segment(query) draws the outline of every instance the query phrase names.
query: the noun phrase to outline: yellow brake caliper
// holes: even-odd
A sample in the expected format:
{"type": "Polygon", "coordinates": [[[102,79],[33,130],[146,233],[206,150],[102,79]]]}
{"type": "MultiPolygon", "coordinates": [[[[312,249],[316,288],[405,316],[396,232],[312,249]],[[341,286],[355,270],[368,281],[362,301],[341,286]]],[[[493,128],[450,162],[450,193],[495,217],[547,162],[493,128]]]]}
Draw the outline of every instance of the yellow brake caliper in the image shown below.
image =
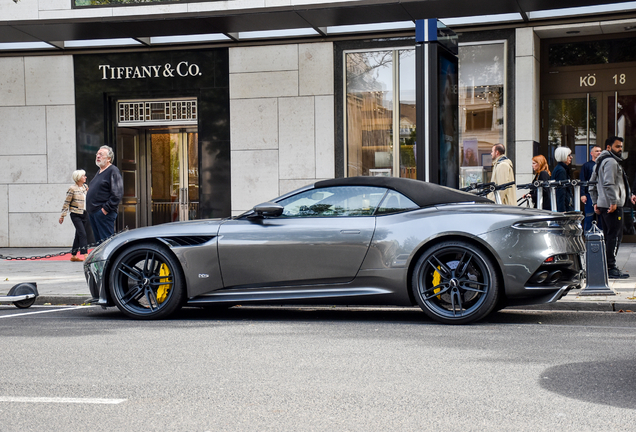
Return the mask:
{"type": "MultiPolygon", "coordinates": [[[[433,277],[433,281],[432,279],[433,286],[437,286],[440,284],[441,280],[441,276],[439,272],[437,271],[435,271],[433,277]]],[[[432,291],[435,293],[439,293],[437,292],[441,291],[441,288],[436,288],[432,291]]],[[[436,269],[440,269],[439,265],[436,269]]],[[[440,299],[440,296],[437,296],[438,299],[440,299]]]]}
{"type": "MultiPolygon", "coordinates": [[[[160,285],[157,290],[156,298],[158,303],[162,303],[166,300],[170,287],[169,283],[164,285],[160,285]]],[[[169,271],[168,267],[165,263],[161,265],[160,270],[159,276],[161,277],[160,282],[165,283],[169,282],[170,271],[169,271]]]]}

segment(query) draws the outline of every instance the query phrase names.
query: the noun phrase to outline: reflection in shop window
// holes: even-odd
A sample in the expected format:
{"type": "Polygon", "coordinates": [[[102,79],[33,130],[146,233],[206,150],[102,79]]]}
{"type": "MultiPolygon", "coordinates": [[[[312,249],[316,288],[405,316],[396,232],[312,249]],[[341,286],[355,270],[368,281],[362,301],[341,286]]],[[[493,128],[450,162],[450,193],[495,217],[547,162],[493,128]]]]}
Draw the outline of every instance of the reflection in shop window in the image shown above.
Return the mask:
{"type": "Polygon", "coordinates": [[[505,105],[504,90],[505,64],[504,60],[505,42],[475,45],[459,45],[459,77],[460,85],[459,89],[460,159],[460,186],[488,180],[492,167],[491,152],[492,146],[497,143],[501,143],[507,147],[504,134],[505,120],[505,105]]]}
{"type": "Polygon", "coordinates": [[[346,110],[347,176],[384,176],[416,178],[414,144],[415,146],[415,51],[411,49],[345,53],[346,69],[346,110]]]}

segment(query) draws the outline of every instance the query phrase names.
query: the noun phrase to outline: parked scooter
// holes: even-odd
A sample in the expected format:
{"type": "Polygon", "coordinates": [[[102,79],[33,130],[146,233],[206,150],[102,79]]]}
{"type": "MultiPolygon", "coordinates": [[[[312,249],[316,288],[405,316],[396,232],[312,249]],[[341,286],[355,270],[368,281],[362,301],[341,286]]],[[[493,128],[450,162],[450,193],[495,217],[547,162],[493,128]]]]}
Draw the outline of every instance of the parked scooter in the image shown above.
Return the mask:
{"type": "Polygon", "coordinates": [[[16,285],[11,288],[6,296],[0,296],[0,302],[11,302],[17,307],[21,309],[29,308],[31,306],[35,303],[36,299],[39,295],[37,288],[37,284],[33,281],[28,283],[21,283],[16,285]]]}

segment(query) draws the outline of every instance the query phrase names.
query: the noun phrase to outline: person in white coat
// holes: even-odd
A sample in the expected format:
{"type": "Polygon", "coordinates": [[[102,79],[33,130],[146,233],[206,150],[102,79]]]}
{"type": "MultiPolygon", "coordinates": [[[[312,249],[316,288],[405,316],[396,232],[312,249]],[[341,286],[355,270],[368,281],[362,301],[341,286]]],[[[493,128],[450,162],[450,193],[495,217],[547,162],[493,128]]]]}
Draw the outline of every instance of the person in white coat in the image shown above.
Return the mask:
{"type": "MultiPolygon", "coordinates": [[[[493,162],[493,167],[491,181],[498,185],[509,183],[515,181],[512,161],[505,156],[505,147],[501,144],[495,144],[492,148],[491,155],[493,162]]],[[[502,202],[502,204],[516,206],[516,186],[514,185],[504,190],[498,191],[502,202]]],[[[489,193],[488,198],[495,201],[494,193],[489,193]]]]}

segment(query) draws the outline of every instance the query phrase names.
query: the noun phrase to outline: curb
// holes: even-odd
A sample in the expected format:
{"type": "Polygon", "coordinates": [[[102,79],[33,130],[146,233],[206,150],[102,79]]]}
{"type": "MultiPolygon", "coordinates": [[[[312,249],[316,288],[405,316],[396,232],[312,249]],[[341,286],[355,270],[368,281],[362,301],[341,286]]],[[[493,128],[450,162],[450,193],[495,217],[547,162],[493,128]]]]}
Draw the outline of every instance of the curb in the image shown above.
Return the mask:
{"type": "Polygon", "coordinates": [[[92,298],[90,295],[83,295],[81,296],[77,295],[73,296],[63,295],[41,295],[36,298],[35,305],[44,305],[48,304],[53,305],[83,305],[87,301],[92,298]]]}
{"type": "MultiPolygon", "coordinates": [[[[521,306],[511,306],[504,309],[505,310],[549,311],[579,311],[602,312],[636,311],[636,302],[620,301],[561,301],[556,303],[521,306]]],[[[82,305],[92,297],[88,295],[76,295],[72,296],[64,295],[44,295],[38,296],[34,304],[39,305],[82,305]]],[[[1,304],[12,304],[10,303],[2,302],[1,304]]]]}
{"type": "Polygon", "coordinates": [[[636,304],[633,302],[627,302],[619,301],[613,302],[607,301],[603,302],[583,301],[567,301],[565,302],[539,305],[517,306],[511,306],[502,310],[521,310],[552,311],[578,311],[601,312],[636,311],[636,304]]]}

